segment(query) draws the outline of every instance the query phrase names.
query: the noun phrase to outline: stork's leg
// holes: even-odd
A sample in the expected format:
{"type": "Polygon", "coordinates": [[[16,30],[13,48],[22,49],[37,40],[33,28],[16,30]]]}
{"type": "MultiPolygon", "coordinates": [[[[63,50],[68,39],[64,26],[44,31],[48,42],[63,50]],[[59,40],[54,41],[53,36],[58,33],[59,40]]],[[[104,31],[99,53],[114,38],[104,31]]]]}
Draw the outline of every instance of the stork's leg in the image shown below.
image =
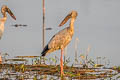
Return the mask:
{"type": "Polygon", "coordinates": [[[63,69],[63,49],[61,49],[61,55],[60,62],[61,72],[61,76],[65,75],[64,74],[63,69]]]}

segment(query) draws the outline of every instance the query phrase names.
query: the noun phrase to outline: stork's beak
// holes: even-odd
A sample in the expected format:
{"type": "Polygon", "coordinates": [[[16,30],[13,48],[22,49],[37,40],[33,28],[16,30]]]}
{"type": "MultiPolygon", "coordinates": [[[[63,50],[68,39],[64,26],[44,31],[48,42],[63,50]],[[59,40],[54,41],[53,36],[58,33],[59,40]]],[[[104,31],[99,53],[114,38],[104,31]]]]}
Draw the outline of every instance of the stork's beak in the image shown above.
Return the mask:
{"type": "Polygon", "coordinates": [[[71,13],[69,14],[68,14],[60,24],[59,27],[63,26],[71,17],[71,13]]]}
{"type": "Polygon", "coordinates": [[[14,20],[16,20],[16,18],[12,12],[8,7],[7,10],[7,11],[14,20]]]}

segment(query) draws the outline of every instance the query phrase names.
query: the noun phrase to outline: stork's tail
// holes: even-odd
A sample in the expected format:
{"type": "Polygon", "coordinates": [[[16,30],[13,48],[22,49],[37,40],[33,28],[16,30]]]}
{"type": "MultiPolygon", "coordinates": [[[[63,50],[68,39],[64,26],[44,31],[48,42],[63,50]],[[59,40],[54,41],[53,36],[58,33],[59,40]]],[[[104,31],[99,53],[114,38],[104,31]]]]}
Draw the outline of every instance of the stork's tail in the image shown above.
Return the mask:
{"type": "Polygon", "coordinates": [[[46,45],[41,54],[43,56],[45,56],[49,49],[48,50],[48,45],[46,45]]]}

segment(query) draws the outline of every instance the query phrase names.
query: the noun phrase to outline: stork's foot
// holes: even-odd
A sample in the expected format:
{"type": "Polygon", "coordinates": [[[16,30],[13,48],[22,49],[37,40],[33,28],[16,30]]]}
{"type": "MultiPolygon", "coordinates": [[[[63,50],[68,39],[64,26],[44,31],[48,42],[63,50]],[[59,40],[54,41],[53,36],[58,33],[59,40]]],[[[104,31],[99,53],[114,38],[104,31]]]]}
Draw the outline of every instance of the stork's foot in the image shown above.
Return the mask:
{"type": "Polygon", "coordinates": [[[61,80],[66,80],[64,76],[65,76],[64,71],[61,75],[61,80]]]}
{"type": "Polygon", "coordinates": [[[60,68],[61,66],[61,72],[60,70],[61,74],[61,77],[64,76],[63,64],[61,64],[60,68]]]}
{"type": "Polygon", "coordinates": [[[65,75],[64,72],[61,72],[61,77],[63,77],[65,75]]]}

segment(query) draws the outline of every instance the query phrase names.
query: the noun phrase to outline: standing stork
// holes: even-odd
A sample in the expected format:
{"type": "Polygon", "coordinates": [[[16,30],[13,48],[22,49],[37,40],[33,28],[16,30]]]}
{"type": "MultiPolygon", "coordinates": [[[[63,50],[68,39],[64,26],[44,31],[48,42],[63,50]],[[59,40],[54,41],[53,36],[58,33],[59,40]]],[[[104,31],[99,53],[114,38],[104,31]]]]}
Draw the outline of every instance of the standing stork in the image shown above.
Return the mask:
{"type": "Polygon", "coordinates": [[[48,53],[61,49],[60,65],[61,67],[61,75],[63,75],[64,74],[63,69],[63,59],[62,58],[63,54],[63,50],[68,44],[68,42],[69,44],[72,39],[72,37],[74,33],[74,22],[77,16],[78,15],[76,11],[71,11],[64,19],[59,26],[63,26],[70,18],[71,20],[69,25],[70,26],[60,31],[52,37],[48,44],[46,45],[41,54],[43,55],[41,56],[44,56],[48,53]]]}
{"type": "Polygon", "coordinates": [[[4,31],[4,25],[7,19],[7,15],[6,12],[8,12],[13,19],[16,20],[16,18],[10,9],[5,5],[3,5],[1,9],[1,12],[3,16],[3,18],[0,18],[0,40],[4,31]]]}

